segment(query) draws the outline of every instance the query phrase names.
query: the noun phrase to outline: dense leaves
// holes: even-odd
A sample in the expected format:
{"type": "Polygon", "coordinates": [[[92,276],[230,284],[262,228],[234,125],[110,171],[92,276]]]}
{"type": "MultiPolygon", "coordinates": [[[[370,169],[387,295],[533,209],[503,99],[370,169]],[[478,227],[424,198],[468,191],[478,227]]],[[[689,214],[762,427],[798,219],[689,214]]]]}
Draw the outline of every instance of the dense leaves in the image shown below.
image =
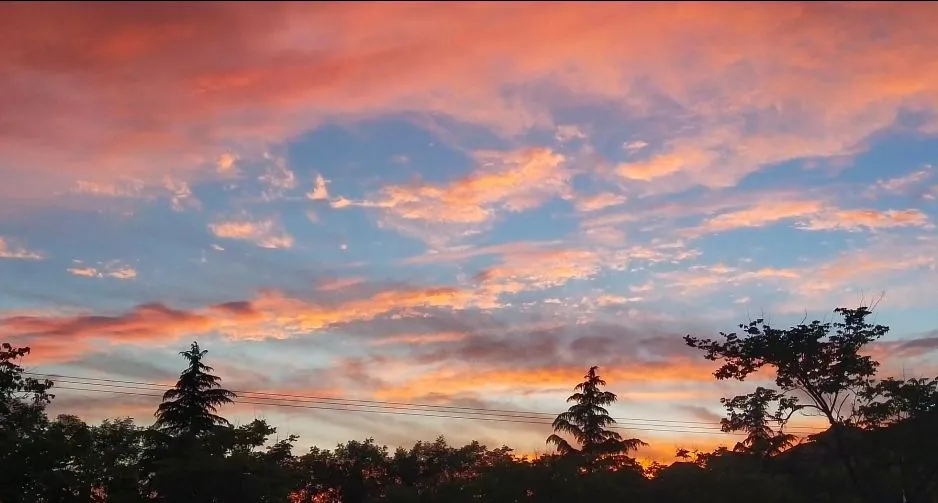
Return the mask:
{"type": "Polygon", "coordinates": [[[572,404],[553,421],[554,434],[547,438],[558,454],[520,458],[507,446],[491,449],[474,441],[458,448],[442,437],[392,451],[370,439],[346,442],[331,449],[312,447],[304,453],[295,453],[296,436],[278,440],[275,428],[260,420],[236,427],[223,418],[221,408],[235,399],[203,361],[206,353],[195,343],[182,354],[188,364],[174,387],[165,393],[153,426],[141,428],[125,417],[90,426],[75,416],[63,415],[51,420],[46,415],[52,383],[27,377],[19,363],[30,351],[7,344],[0,345],[0,503],[126,503],[149,502],[182,503],[273,502],[291,503],[532,502],[569,503],[588,501],[633,502],[717,502],[938,503],[938,379],[877,379],[877,364],[863,349],[886,333],[888,328],[867,323],[868,309],[836,310],[843,322],[802,324],[786,329],[773,328],[760,319],[742,326],[744,335],[724,334],[717,341],[687,336],[684,341],[721,365],[714,374],[719,379],[760,379],[751,393],[720,400],[726,410],[722,430],[746,434],[734,447],[705,452],[677,449],[675,463],[642,466],[629,455],[644,442],[622,438],[607,408],[617,398],[592,366],[567,400],[572,404]],[[785,428],[793,415],[807,412],[827,418],[829,430],[797,440],[785,428]]]}
{"type": "Polygon", "coordinates": [[[637,439],[623,440],[619,433],[609,428],[616,423],[604,406],[615,402],[618,398],[614,393],[601,390],[600,386],[606,386],[606,382],[598,375],[598,367],[594,366],[589,369],[582,382],[575,386],[574,393],[566,401],[575,403],[567,411],[558,415],[552,425],[555,432],[547,438],[547,442],[556,446],[558,452],[563,455],[580,454],[590,463],[603,456],[629,452],[645,444],[637,439]],[[570,435],[580,445],[579,449],[573,446],[557,433],[570,435]]]}
{"type": "Polygon", "coordinates": [[[163,396],[163,401],[159,406],[155,414],[157,418],[155,427],[167,433],[201,435],[211,430],[216,426],[229,426],[228,421],[216,414],[218,406],[231,403],[236,396],[231,392],[220,387],[220,379],[210,373],[213,369],[201,362],[207,352],[200,349],[197,343],[193,342],[189,351],[179,352],[189,363],[188,367],[182,372],[176,386],[166,391],[163,396]]]}

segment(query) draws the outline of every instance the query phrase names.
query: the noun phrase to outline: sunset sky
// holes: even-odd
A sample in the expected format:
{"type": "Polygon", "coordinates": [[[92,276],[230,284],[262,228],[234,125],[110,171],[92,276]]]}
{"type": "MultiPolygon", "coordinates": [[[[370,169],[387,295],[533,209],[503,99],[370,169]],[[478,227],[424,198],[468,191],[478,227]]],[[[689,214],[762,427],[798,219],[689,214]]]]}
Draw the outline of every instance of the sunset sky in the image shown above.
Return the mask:
{"type": "MultiPolygon", "coordinates": [[[[615,417],[646,419],[646,426],[670,431],[631,431],[651,445],[642,456],[666,459],[678,445],[709,448],[738,438],[686,431],[689,424],[719,426],[720,398],[755,387],[713,381],[714,365],[683,345],[681,335],[713,336],[763,314],[778,326],[831,316],[832,308],[878,301],[875,321],[893,327],[887,340],[873,348],[887,374],[913,376],[938,375],[938,231],[938,9],[927,3],[752,4],[636,3],[340,3],[57,4],[5,3],[0,16],[0,340],[34,348],[24,365],[34,372],[171,384],[185,363],[177,354],[196,339],[208,350],[208,361],[231,389],[556,413],[589,366],[595,364],[622,401],[611,409],[615,417]]],[[[549,426],[241,404],[222,412],[237,423],[263,416],[304,448],[371,436],[391,447],[445,434],[454,442],[506,443],[523,452],[545,451],[549,426]]],[[[61,390],[53,408],[92,421],[123,414],[150,425],[156,401],[151,397],[61,390]]]]}

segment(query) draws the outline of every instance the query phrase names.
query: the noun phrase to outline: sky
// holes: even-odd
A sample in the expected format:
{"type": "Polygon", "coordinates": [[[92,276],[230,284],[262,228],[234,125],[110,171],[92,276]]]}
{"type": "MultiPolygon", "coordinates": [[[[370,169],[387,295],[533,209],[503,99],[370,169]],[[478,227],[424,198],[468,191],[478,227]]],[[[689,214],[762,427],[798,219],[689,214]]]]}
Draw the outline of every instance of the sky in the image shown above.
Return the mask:
{"type": "MultiPolygon", "coordinates": [[[[196,339],[225,385],[235,390],[556,413],[588,367],[595,364],[621,401],[610,408],[614,416],[635,419],[623,433],[649,442],[641,456],[666,460],[678,446],[709,448],[739,439],[715,433],[722,411],[719,400],[755,386],[715,381],[712,364],[683,344],[682,335],[714,336],[760,316],[781,327],[809,319],[831,320],[834,307],[876,304],[875,321],[892,327],[887,339],[873,347],[885,375],[938,375],[938,321],[935,298],[938,202],[938,11],[924,3],[296,3],[207,3],[5,3],[0,15],[0,339],[33,348],[24,364],[30,371],[170,385],[186,363],[177,355],[196,339]],[[688,432],[691,424],[710,425],[709,433],[688,432]]],[[[239,404],[223,410],[236,424],[266,417],[282,435],[299,434],[301,448],[369,437],[393,447],[445,434],[454,444],[476,439],[493,447],[507,443],[521,452],[546,452],[547,425],[239,404]]],[[[124,414],[150,425],[157,398],[99,392],[60,390],[52,409],[94,421],[124,414]]]]}

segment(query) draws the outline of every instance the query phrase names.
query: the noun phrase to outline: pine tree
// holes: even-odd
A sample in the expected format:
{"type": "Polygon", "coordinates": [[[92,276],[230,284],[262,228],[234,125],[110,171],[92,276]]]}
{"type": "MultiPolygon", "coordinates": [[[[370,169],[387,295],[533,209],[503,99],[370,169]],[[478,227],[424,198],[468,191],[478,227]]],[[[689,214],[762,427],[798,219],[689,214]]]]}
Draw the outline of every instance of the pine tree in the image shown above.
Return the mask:
{"type": "Polygon", "coordinates": [[[180,375],[175,387],[165,392],[155,415],[157,419],[155,427],[172,435],[190,434],[198,436],[207,432],[218,426],[230,426],[229,422],[216,414],[218,406],[233,402],[237,395],[219,386],[220,378],[211,374],[213,369],[201,362],[208,351],[200,350],[197,342],[193,342],[189,351],[179,352],[190,364],[180,375]]]}
{"type": "Polygon", "coordinates": [[[575,393],[568,398],[566,402],[577,402],[565,412],[559,414],[552,424],[555,433],[548,437],[547,443],[554,444],[561,455],[581,454],[590,459],[595,459],[603,455],[625,453],[635,449],[644,443],[640,440],[634,439],[623,440],[617,432],[607,429],[616,422],[603,406],[613,403],[618,399],[614,393],[599,389],[607,383],[597,375],[598,366],[592,366],[584,377],[585,381],[575,386],[575,393]],[[576,448],[557,433],[565,433],[573,437],[581,447],[576,448]]]}

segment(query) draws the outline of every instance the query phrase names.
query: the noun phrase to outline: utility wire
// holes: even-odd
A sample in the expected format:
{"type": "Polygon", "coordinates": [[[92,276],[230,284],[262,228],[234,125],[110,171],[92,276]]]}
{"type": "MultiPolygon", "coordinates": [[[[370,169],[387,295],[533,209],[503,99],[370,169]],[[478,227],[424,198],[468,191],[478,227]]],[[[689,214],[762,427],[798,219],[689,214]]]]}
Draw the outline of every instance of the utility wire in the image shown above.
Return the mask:
{"type": "MultiPolygon", "coordinates": [[[[454,415],[448,414],[429,414],[425,412],[412,412],[397,410],[379,410],[359,409],[321,405],[304,405],[257,401],[235,400],[235,404],[245,404],[261,406],[287,407],[291,408],[353,412],[359,412],[424,417],[458,419],[541,425],[550,426],[552,422],[521,419],[454,415]]],[[[733,432],[724,432],[717,430],[708,431],[702,430],[680,430],[634,427],[628,427],[617,424],[611,427],[617,429],[633,431],[644,431],[674,433],[689,433],[719,435],[744,435],[743,433],[733,432]]],[[[144,393],[92,388],[78,388],[61,386],[56,389],[64,390],[142,396],[160,398],[161,394],[144,393]]]]}
{"type": "MultiPolygon", "coordinates": [[[[551,419],[557,415],[544,412],[531,412],[514,410],[413,403],[303,395],[257,391],[229,390],[236,394],[253,399],[268,399],[273,396],[276,400],[306,403],[322,403],[328,405],[363,407],[375,407],[387,409],[410,410],[491,416],[524,419],[551,419]]],[[[23,372],[26,374],[45,377],[57,382],[90,386],[94,385],[151,391],[151,388],[128,386],[133,385],[153,387],[164,389],[171,386],[164,384],[91,377],[84,377],[28,372],[23,372]],[[73,382],[77,380],[94,382],[73,382]]],[[[719,423],[700,421],[618,417],[614,417],[617,423],[663,423],[672,424],[682,428],[700,428],[692,425],[718,426],[719,423]]],[[[807,433],[818,433],[823,429],[804,426],[792,426],[786,430],[807,433]]]]}

